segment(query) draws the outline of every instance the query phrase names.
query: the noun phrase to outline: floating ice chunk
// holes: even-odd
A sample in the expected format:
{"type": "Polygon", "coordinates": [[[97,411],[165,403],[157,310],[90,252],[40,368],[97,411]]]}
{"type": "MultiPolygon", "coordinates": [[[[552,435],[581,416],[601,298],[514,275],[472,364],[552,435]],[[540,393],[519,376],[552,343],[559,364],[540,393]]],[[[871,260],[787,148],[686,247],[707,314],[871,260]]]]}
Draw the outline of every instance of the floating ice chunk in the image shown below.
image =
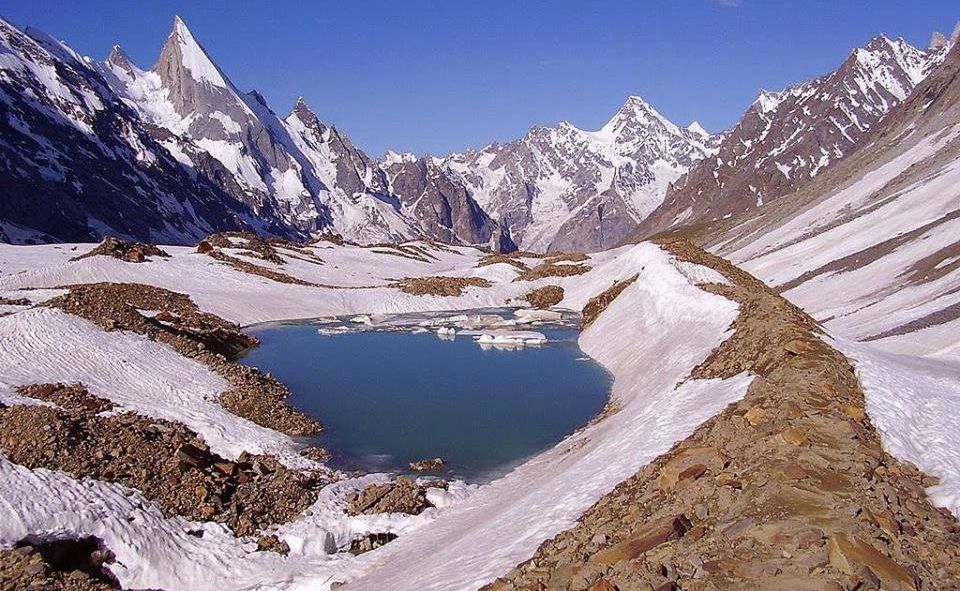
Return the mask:
{"type": "Polygon", "coordinates": [[[527,309],[517,309],[514,314],[518,323],[531,323],[539,321],[545,321],[549,322],[556,321],[560,321],[564,318],[560,312],[549,310],[527,309]]]}
{"type": "Polygon", "coordinates": [[[537,346],[545,344],[548,340],[544,334],[533,331],[515,331],[507,330],[485,331],[469,331],[462,331],[461,334],[473,336],[475,340],[486,350],[492,347],[510,349],[521,348],[528,345],[537,346]]]}
{"type": "Polygon", "coordinates": [[[347,333],[352,332],[351,328],[347,326],[339,325],[341,326],[329,327],[324,327],[317,329],[317,333],[321,335],[338,335],[347,333]]]}
{"type": "Polygon", "coordinates": [[[372,318],[368,315],[358,315],[350,319],[351,322],[360,324],[364,324],[369,326],[373,326],[373,322],[372,318]]]}
{"type": "Polygon", "coordinates": [[[437,329],[437,334],[439,338],[446,340],[453,340],[456,335],[456,330],[451,327],[441,327],[437,329]]]}

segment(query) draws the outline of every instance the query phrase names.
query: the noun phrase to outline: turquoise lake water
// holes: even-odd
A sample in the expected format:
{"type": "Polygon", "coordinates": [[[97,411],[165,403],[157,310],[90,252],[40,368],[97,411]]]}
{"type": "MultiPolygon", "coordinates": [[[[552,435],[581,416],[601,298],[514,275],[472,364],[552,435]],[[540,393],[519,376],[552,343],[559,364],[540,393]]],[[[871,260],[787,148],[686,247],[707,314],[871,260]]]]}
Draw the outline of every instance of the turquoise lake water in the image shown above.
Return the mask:
{"type": "Polygon", "coordinates": [[[547,345],[516,350],[482,349],[469,335],[443,341],[433,333],[415,334],[403,331],[373,331],[331,335],[318,335],[317,325],[307,322],[264,325],[247,331],[261,339],[262,345],[250,351],[241,362],[271,373],[292,388],[291,403],[323,423],[325,432],[312,441],[333,453],[332,466],[347,470],[409,472],[408,462],[440,456],[446,464],[440,475],[480,482],[502,475],[525,459],[552,446],[596,415],[607,401],[612,380],[606,370],[584,355],[575,342],[579,331],[568,327],[535,327],[552,341],[547,345]]]}

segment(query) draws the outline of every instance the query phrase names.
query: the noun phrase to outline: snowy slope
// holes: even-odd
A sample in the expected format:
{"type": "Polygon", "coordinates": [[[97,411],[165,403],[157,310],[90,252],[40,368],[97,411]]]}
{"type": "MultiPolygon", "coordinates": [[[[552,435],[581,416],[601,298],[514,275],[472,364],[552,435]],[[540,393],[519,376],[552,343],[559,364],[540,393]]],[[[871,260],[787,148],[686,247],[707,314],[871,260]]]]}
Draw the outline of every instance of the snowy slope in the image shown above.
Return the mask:
{"type": "MultiPolygon", "coordinates": [[[[603,253],[591,259],[592,270],[586,275],[513,283],[517,271],[505,263],[476,268],[481,253],[473,249],[429,250],[438,260],[430,264],[377,253],[375,249],[321,243],[313,251],[326,262],[322,265],[291,257],[281,270],[308,280],[361,289],[314,288],[277,283],[236,270],[186,248],[167,247],[173,256],[136,265],[101,256],[69,262],[73,246],[0,247],[0,293],[44,299],[57,292],[15,290],[103,280],[144,282],[188,293],[202,308],[239,322],[335,314],[464,309],[501,304],[541,284],[560,284],[567,290],[562,306],[576,309],[613,282],[640,272],[640,279],[583,334],[580,344],[615,375],[613,395],[623,410],[591,426],[504,478],[471,494],[464,502],[414,518],[387,516],[344,517],[336,488],[329,489],[310,514],[278,530],[294,551],[287,561],[256,552],[218,527],[205,526],[211,533],[199,540],[183,533],[196,525],[162,517],[150,504],[113,486],[75,482],[61,475],[26,471],[1,460],[3,496],[14,518],[0,525],[0,542],[10,544],[28,531],[99,535],[124,561],[117,573],[124,585],[173,589],[221,589],[225,586],[266,589],[326,588],[331,581],[358,578],[376,562],[381,563],[366,584],[375,589],[383,576],[403,587],[430,583],[431,588],[469,588],[501,573],[530,554],[542,540],[567,526],[597,498],[745,391],[748,378],[676,384],[726,336],[737,307],[729,300],[697,290],[691,282],[715,277],[694,266],[676,263],[649,243],[603,253]],[[461,297],[415,297],[384,286],[387,277],[437,275],[485,277],[495,283],[492,288],[472,288],[461,297]],[[383,530],[417,532],[361,557],[326,554],[361,533],[383,530]],[[421,547],[439,535],[450,541],[446,553],[430,556],[421,547]],[[91,507],[62,518],[62,510],[74,505],[91,507]],[[655,379],[638,379],[652,367],[661,368],[655,379]],[[47,496],[54,500],[39,507],[27,499],[47,496]],[[568,483],[564,495],[556,496],[559,482],[568,483]],[[541,503],[546,496],[559,502],[541,503]],[[622,449],[635,450],[625,458],[622,449]]],[[[12,403],[10,387],[37,379],[89,381],[95,393],[143,413],[183,420],[207,437],[215,449],[231,457],[241,448],[269,450],[291,460],[288,438],[267,432],[223,411],[208,401],[223,386],[210,372],[155,343],[121,333],[104,333],[85,322],[53,310],[37,309],[0,317],[0,333],[17,339],[18,347],[0,352],[0,392],[12,403]],[[197,381],[172,398],[162,390],[186,375],[197,381]],[[124,385],[146,375],[157,392],[124,385]],[[76,357],[77,352],[93,349],[98,353],[76,357]]]]}
{"type": "Polygon", "coordinates": [[[786,296],[822,320],[837,333],[901,353],[948,356],[957,359],[960,354],[960,340],[955,336],[960,316],[960,253],[956,237],[960,225],[960,109],[956,106],[960,91],[960,44],[953,49],[944,64],[917,88],[913,96],[890,116],[871,145],[796,196],[792,204],[770,208],[765,214],[739,221],[720,234],[715,247],[770,284],[782,288],[786,296]]]}

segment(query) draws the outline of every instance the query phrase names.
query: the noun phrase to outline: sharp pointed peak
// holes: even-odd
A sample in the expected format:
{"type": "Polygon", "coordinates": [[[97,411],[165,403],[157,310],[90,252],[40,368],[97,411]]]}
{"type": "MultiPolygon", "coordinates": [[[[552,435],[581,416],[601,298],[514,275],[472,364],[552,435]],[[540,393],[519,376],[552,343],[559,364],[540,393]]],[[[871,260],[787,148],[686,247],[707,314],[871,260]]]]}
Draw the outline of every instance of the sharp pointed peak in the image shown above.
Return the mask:
{"type": "Polygon", "coordinates": [[[112,45],[112,47],[110,52],[107,57],[107,62],[116,66],[127,69],[134,65],[132,61],[119,44],[112,45]]]}
{"type": "Polygon", "coordinates": [[[306,127],[317,130],[322,130],[324,126],[315,113],[307,103],[303,96],[299,96],[296,101],[290,116],[295,117],[306,127]]]}
{"type": "Polygon", "coordinates": [[[191,34],[189,29],[184,20],[181,16],[175,14],[173,21],[171,34],[180,33],[191,34]]]}
{"type": "Polygon", "coordinates": [[[686,127],[686,130],[699,136],[706,137],[712,135],[697,121],[695,120],[686,127]]]}
{"type": "Polygon", "coordinates": [[[196,81],[226,88],[232,86],[212,60],[207,52],[196,39],[181,17],[175,16],[172,29],[162,51],[158,64],[172,60],[179,61],[196,81]]]}

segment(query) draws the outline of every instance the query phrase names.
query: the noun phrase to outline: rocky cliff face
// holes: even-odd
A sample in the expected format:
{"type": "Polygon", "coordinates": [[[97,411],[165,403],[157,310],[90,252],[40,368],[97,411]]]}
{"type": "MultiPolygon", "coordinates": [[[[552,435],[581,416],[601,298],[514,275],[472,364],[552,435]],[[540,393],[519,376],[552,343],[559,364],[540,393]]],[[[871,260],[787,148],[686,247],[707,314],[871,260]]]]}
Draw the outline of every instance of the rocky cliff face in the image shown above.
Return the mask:
{"type": "Polygon", "coordinates": [[[495,250],[508,251],[517,249],[508,233],[488,215],[472,197],[470,192],[458,176],[445,167],[443,163],[432,157],[412,158],[408,156],[394,157],[389,155],[382,164],[392,193],[397,196],[404,210],[423,224],[428,234],[446,242],[455,241],[458,236],[471,243],[489,245],[495,250]]]}
{"type": "Polygon", "coordinates": [[[856,49],[837,70],[817,79],[774,93],[763,91],[737,124],[725,137],[715,157],[703,160],[669,189],[663,202],[641,225],[637,236],[641,237],[681,224],[719,219],[762,206],[793,192],[834,164],[863,146],[884,116],[907,98],[911,92],[943,59],[947,48],[941,46],[925,51],[913,47],[901,39],[892,40],[880,35],[865,47],[856,49]]]}
{"type": "Polygon", "coordinates": [[[0,19],[0,98],[0,193],[0,223],[8,240],[24,241],[49,239],[93,241],[108,233],[166,242],[191,242],[216,228],[254,228],[266,231],[270,224],[258,221],[249,209],[203,175],[190,174],[169,152],[155,133],[116,95],[95,68],[64,45],[33,29],[23,32],[0,19]]]}
{"type": "Polygon", "coordinates": [[[607,124],[597,132],[584,131],[564,122],[555,127],[536,127],[520,140],[507,144],[494,144],[481,150],[454,154],[444,159],[444,164],[460,174],[482,207],[505,226],[521,247],[534,250],[601,250],[615,245],[640,221],[660,204],[667,186],[701,159],[715,152],[720,137],[709,135],[697,123],[685,129],[674,125],[639,97],[630,97],[607,124]]]}

